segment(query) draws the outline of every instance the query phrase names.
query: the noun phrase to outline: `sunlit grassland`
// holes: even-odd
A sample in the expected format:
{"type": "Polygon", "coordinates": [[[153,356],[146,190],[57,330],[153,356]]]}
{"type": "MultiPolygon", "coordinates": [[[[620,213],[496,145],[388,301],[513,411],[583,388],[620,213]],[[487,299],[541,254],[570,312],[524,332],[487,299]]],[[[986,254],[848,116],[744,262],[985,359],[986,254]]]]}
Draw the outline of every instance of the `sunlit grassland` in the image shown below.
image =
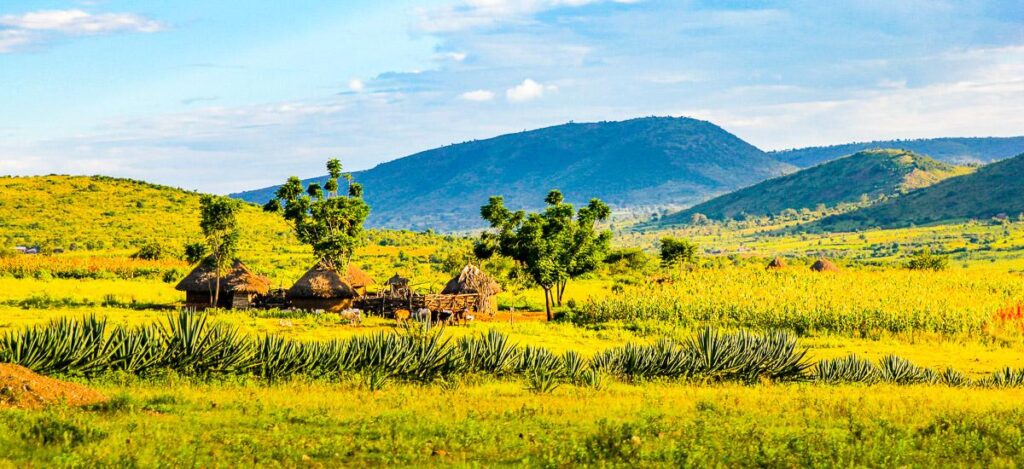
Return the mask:
{"type": "Polygon", "coordinates": [[[1024,302],[1024,279],[1016,273],[961,270],[937,272],[927,271],[850,269],[834,273],[817,273],[795,267],[781,271],[767,271],[759,266],[682,270],[670,282],[663,284],[641,284],[583,304],[574,319],[584,323],[651,320],[688,325],[789,329],[801,333],[830,333],[869,337],[884,331],[895,333],[930,333],[975,335],[991,330],[993,317],[999,309],[1024,302]]]}
{"type": "Polygon", "coordinates": [[[521,382],[471,378],[451,388],[397,384],[372,392],[356,382],[294,382],[270,386],[253,383],[196,383],[168,378],[149,382],[91,383],[115,398],[112,404],[93,410],[57,408],[45,412],[7,411],[0,413],[0,455],[14,465],[189,465],[218,467],[262,464],[348,466],[463,464],[522,464],[536,466],[583,464],[680,465],[690,466],[957,465],[1008,466],[1021,463],[1023,412],[1019,409],[1024,390],[962,390],[928,386],[717,385],[705,386],[653,383],[638,385],[614,384],[600,392],[566,385],[545,396],[523,391],[521,382]],[[45,441],[48,429],[74,429],[71,440],[45,441]]]}
{"type": "Polygon", "coordinates": [[[692,239],[702,247],[726,254],[737,254],[767,257],[778,255],[799,256],[825,255],[850,260],[878,262],[888,264],[900,263],[915,250],[926,248],[936,252],[950,253],[956,267],[963,265],[1001,270],[1021,270],[1024,266],[1024,222],[1005,223],[977,222],[881,230],[877,229],[858,232],[812,233],[793,233],[784,231],[794,226],[793,222],[766,222],[760,225],[729,227],[718,225],[685,227],[645,233],[621,233],[617,240],[624,245],[651,247],[661,236],[678,236],[692,239]]]}

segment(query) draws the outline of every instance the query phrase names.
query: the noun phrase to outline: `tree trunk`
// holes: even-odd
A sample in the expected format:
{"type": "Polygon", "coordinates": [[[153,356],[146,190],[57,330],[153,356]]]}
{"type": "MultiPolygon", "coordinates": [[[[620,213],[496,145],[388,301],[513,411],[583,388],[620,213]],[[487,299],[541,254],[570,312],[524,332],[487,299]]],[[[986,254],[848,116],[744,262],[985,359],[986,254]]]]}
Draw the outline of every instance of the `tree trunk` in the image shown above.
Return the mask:
{"type": "Polygon", "coordinates": [[[557,306],[561,307],[563,302],[564,293],[568,280],[563,280],[558,283],[557,290],[557,306]]]}
{"type": "Polygon", "coordinates": [[[216,269],[216,284],[214,288],[214,298],[212,306],[215,308],[219,306],[219,296],[221,281],[221,271],[218,266],[216,269]]]}
{"type": "Polygon", "coordinates": [[[545,307],[546,315],[548,322],[553,320],[551,300],[552,294],[551,287],[543,287],[545,294],[545,307]]]}

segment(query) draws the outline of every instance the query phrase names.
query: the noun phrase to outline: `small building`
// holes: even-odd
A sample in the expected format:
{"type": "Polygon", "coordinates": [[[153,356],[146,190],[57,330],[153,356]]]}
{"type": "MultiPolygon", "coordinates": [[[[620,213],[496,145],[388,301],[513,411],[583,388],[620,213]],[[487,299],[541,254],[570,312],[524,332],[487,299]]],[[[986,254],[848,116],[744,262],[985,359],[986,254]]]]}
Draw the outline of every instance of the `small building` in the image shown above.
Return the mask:
{"type": "Polygon", "coordinates": [[[402,277],[396,273],[395,275],[386,281],[385,286],[387,289],[387,293],[394,297],[407,297],[410,293],[410,279],[402,277]]]}
{"type": "Polygon", "coordinates": [[[442,291],[442,295],[478,295],[475,311],[488,313],[496,311],[496,295],[502,292],[501,286],[492,278],[475,265],[470,264],[464,267],[460,273],[448,282],[442,291]]]}
{"type": "Polygon", "coordinates": [[[343,277],[337,270],[322,260],[302,276],[287,292],[287,298],[293,307],[305,310],[321,310],[333,312],[338,312],[352,307],[353,302],[360,294],[346,279],[347,275],[343,277]]]}
{"type": "MultiPolygon", "coordinates": [[[[228,309],[245,309],[253,307],[258,296],[265,295],[269,292],[271,283],[268,278],[255,274],[239,260],[235,260],[230,268],[221,275],[217,307],[228,309]]],[[[176,290],[186,292],[185,306],[200,309],[204,309],[210,306],[213,300],[215,288],[217,284],[216,274],[212,266],[212,259],[208,258],[202,261],[191,273],[178,283],[176,290]]]]}

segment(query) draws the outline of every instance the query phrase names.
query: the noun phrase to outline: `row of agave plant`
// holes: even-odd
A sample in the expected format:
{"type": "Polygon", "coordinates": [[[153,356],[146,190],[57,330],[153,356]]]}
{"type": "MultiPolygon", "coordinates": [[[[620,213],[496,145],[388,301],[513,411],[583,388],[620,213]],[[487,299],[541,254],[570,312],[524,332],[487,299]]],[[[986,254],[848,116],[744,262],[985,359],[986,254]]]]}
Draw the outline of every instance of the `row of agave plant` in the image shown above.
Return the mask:
{"type": "Polygon", "coordinates": [[[917,367],[900,357],[888,356],[877,365],[853,356],[813,363],[791,335],[782,331],[759,335],[744,332],[722,333],[707,328],[683,343],[665,340],[652,344],[631,344],[603,351],[588,359],[572,351],[557,355],[544,348],[515,346],[505,334],[495,331],[452,341],[441,329],[427,330],[412,325],[402,330],[323,342],[304,342],[273,336],[252,338],[225,324],[211,324],[205,314],[183,312],[169,317],[167,323],[131,328],[119,326],[108,329],[106,321],[93,317],[80,320],[65,319],[0,336],[0,362],[18,364],[44,374],[92,376],[116,370],[142,376],[169,370],[183,375],[205,377],[229,374],[252,375],[271,382],[299,375],[320,379],[360,373],[372,388],[392,379],[424,383],[450,383],[454,377],[470,373],[501,378],[517,376],[528,378],[530,390],[547,391],[563,383],[600,388],[608,377],[632,382],[652,380],[682,380],[694,382],[774,382],[817,381],[825,383],[927,383],[955,385],[1024,386],[1024,370],[1004,370],[983,381],[972,382],[951,369],[941,373],[917,367]]]}

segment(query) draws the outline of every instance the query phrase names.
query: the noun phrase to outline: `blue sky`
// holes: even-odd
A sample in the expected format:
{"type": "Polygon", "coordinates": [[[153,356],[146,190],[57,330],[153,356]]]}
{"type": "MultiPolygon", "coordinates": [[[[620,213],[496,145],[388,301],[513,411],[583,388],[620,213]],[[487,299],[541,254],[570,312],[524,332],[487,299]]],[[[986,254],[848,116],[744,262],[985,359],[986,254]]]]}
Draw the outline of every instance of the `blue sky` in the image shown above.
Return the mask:
{"type": "Polygon", "coordinates": [[[136,1],[8,0],[0,6],[0,174],[109,174],[221,193],[279,183],[286,175],[317,176],[327,158],[339,156],[352,171],[435,146],[572,121],[616,120],[649,115],[689,116],[710,120],[765,150],[875,139],[1024,134],[1024,10],[1017,1],[790,1],[582,0],[290,1],[250,0],[244,3],[206,0],[136,1]]]}

